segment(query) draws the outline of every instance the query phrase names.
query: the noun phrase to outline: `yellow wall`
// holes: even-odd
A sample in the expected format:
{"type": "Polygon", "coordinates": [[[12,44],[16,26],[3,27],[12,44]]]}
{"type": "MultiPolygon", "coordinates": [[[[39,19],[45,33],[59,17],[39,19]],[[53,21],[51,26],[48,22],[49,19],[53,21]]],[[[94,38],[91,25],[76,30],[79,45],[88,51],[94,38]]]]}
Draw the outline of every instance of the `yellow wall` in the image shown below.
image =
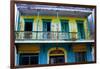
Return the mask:
{"type": "MultiPolygon", "coordinates": [[[[39,16],[38,30],[38,31],[42,31],[43,30],[42,23],[42,19],[51,19],[52,20],[51,23],[51,31],[56,31],[61,31],[61,25],[60,27],[61,23],[60,25],[60,19],[70,20],[69,21],[69,32],[77,32],[77,25],[76,20],[83,20],[84,22],[84,29],[86,33],[85,32],[86,38],[88,37],[87,32],[88,32],[87,29],[87,19],[85,18],[69,17],[61,17],[59,16],[58,20],[56,16],[39,16]],[[59,27],[59,29],[57,30],[57,27],[59,27]]],[[[34,25],[33,30],[33,31],[37,31],[37,16],[21,16],[20,23],[20,27],[21,25],[20,31],[24,31],[24,19],[27,19],[25,18],[30,19],[30,18],[33,19],[34,23],[33,21],[33,27],[34,25]]]]}

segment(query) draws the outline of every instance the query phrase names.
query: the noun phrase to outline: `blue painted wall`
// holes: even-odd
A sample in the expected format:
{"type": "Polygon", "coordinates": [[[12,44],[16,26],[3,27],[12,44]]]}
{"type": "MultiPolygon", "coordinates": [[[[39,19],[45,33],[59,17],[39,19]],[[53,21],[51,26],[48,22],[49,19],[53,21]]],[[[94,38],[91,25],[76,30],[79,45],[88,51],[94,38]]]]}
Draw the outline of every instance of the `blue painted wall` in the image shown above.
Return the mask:
{"type": "MultiPolygon", "coordinates": [[[[64,62],[69,63],[74,63],[75,61],[75,55],[72,49],[72,45],[70,44],[59,44],[59,46],[58,46],[55,44],[49,44],[51,43],[47,44],[48,43],[44,44],[41,44],[40,47],[39,60],[39,64],[48,64],[48,56],[47,58],[48,54],[48,50],[52,48],[58,47],[59,48],[64,48],[65,49],[67,53],[66,54],[67,60],[64,62]]],[[[92,53],[90,52],[92,51],[91,47],[92,49],[91,44],[87,44],[87,61],[93,61],[92,58],[92,53]]],[[[17,64],[19,64],[19,54],[17,54],[17,64]]]]}
{"type": "Polygon", "coordinates": [[[92,45],[91,44],[87,44],[87,60],[89,61],[93,61],[92,58],[92,45]]]}
{"type": "MultiPolygon", "coordinates": [[[[48,51],[51,47],[52,48],[57,46],[54,44],[47,44],[49,45],[45,44],[43,46],[41,45],[40,47],[41,51],[40,49],[39,61],[40,59],[39,64],[47,64],[48,60],[47,62],[48,58],[47,55],[48,57],[47,53],[48,55],[48,51]]],[[[75,62],[74,54],[71,49],[72,49],[70,44],[62,44],[56,47],[60,48],[64,48],[65,49],[67,53],[66,54],[67,60],[64,62],[70,62],[68,63],[75,62]]]]}
{"type": "MultiPolygon", "coordinates": [[[[47,62],[48,58],[47,55],[48,57],[47,53],[48,55],[48,51],[51,47],[52,48],[57,46],[54,44],[47,44],[49,45],[45,44],[42,46],[41,44],[40,49],[41,47],[39,58],[40,62],[39,60],[39,64],[47,64],[48,60],[47,62]]],[[[58,48],[64,48],[65,49],[67,53],[66,54],[67,60],[64,62],[71,63],[75,62],[75,55],[73,51],[72,52],[72,48],[71,44],[59,44],[58,48]]],[[[87,44],[87,61],[92,61],[92,55],[91,50],[92,52],[91,48],[91,44],[87,44]]]]}

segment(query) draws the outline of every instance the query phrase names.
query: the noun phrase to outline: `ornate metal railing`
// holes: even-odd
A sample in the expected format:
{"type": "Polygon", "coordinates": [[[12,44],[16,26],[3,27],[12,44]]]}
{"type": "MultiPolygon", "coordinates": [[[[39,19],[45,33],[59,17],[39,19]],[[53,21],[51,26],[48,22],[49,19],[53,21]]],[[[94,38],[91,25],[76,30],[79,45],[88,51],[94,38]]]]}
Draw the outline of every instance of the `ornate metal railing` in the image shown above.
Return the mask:
{"type": "Polygon", "coordinates": [[[83,34],[79,32],[68,32],[54,31],[49,32],[39,31],[15,31],[15,39],[18,40],[81,40],[79,39],[88,40],[94,39],[93,38],[92,34],[90,37],[89,33],[85,34],[86,33],[83,34]],[[87,34],[87,38],[86,36],[87,34]]]}

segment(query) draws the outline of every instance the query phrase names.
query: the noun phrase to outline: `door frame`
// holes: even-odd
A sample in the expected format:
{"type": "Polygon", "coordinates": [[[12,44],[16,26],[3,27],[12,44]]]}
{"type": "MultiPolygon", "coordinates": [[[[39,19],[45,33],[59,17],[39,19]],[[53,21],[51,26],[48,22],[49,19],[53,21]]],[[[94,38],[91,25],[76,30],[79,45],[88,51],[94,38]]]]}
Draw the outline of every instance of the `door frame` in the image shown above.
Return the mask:
{"type": "MultiPolygon", "coordinates": [[[[50,57],[49,53],[52,51],[58,49],[55,47],[52,47],[54,48],[50,48],[48,51],[47,56],[47,64],[49,64],[50,57]]],[[[67,61],[67,51],[63,48],[59,47],[61,48],[57,48],[60,50],[62,50],[64,52],[65,64],[67,61]]]]}
{"type": "Polygon", "coordinates": [[[78,27],[79,22],[80,23],[83,24],[83,31],[81,32],[83,32],[82,36],[78,34],[80,33],[77,33],[77,34],[80,38],[78,39],[85,39],[86,38],[85,31],[84,20],[76,20],[77,28],[77,32],[79,32],[78,27]],[[84,36],[84,38],[81,37],[84,36]]]}
{"type": "Polygon", "coordinates": [[[29,22],[27,21],[32,22],[32,32],[33,30],[33,26],[34,20],[32,19],[27,19],[29,18],[25,19],[24,20],[24,32],[25,30],[25,23],[26,21],[29,22]]]}
{"type": "Polygon", "coordinates": [[[70,27],[69,24],[69,20],[64,19],[60,19],[61,32],[65,32],[69,33],[66,35],[66,33],[65,33],[65,37],[67,37],[68,40],[70,37],[70,33],[69,35],[70,30],[69,26],[70,27]],[[62,22],[61,21],[65,21],[67,26],[69,27],[65,28],[68,29],[66,31],[62,31],[62,22]]]}
{"type": "Polygon", "coordinates": [[[43,23],[44,25],[43,21],[47,21],[50,22],[50,32],[51,30],[51,19],[42,19],[42,24],[43,30],[44,32],[44,28],[43,25],[44,27],[43,23]]]}
{"type": "MultiPolygon", "coordinates": [[[[42,27],[43,33],[43,39],[48,39],[48,33],[47,29],[45,32],[44,29],[44,21],[46,21],[50,22],[50,31],[49,32],[51,32],[51,26],[52,28],[51,23],[51,19],[42,19],[42,25],[43,29],[42,27]],[[47,33],[45,33],[46,31],[47,33]]],[[[51,39],[50,37],[49,39],[51,39]]]]}

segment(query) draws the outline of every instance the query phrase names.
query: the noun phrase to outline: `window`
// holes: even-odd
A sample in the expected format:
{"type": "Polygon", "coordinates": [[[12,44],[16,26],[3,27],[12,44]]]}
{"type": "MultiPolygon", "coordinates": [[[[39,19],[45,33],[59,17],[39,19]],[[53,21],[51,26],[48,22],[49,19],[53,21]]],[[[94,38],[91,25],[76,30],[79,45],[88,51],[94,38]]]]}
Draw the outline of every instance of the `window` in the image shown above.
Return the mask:
{"type": "Polygon", "coordinates": [[[25,30],[23,31],[32,31],[32,30],[33,25],[32,27],[33,23],[32,25],[33,21],[32,19],[25,19],[25,28],[24,26],[25,30]]]}
{"type": "Polygon", "coordinates": [[[86,60],[86,52],[75,52],[75,61],[78,62],[86,62],[87,58],[86,60]]]}
{"type": "Polygon", "coordinates": [[[61,28],[62,32],[69,32],[69,29],[68,20],[61,20],[61,28]]]}
{"type": "Polygon", "coordinates": [[[61,50],[54,50],[50,52],[49,55],[49,60],[50,58],[49,63],[50,64],[56,64],[61,63],[65,63],[65,56],[63,51],[61,50]]]}
{"type": "Polygon", "coordinates": [[[25,31],[32,31],[32,22],[25,22],[25,31]]]}
{"type": "Polygon", "coordinates": [[[43,37],[45,39],[50,39],[51,37],[50,30],[51,32],[51,20],[49,19],[43,19],[43,32],[44,30],[43,37]]]}
{"type": "Polygon", "coordinates": [[[50,32],[51,30],[51,20],[49,19],[43,19],[43,31],[50,32]]]}
{"type": "Polygon", "coordinates": [[[84,26],[84,22],[82,21],[77,21],[77,23],[78,35],[79,36],[78,39],[84,39],[85,37],[84,26]]]}
{"type": "Polygon", "coordinates": [[[61,20],[61,24],[62,36],[63,39],[69,39],[69,27],[68,20],[61,20]]]}
{"type": "Polygon", "coordinates": [[[24,32],[24,38],[27,39],[31,39],[32,37],[32,32],[33,24],[33,20],[31,19],[25,19],[25,23],[24,32]]]}
{"type": "Polygon", "coordinates": [[[23,53],[25,54],[20,54],[19,64],[22,65],[29,65],[38,64],[38,53],[32,53],[34,54],[28,53],[23,53]]]}
{"type": "Polygon", "coordinates": [[[59,56],[61,55],[57,56],[50,56],[50,64],[62,63],[66,63],[65,62],[64,56],[59,56]]]}

